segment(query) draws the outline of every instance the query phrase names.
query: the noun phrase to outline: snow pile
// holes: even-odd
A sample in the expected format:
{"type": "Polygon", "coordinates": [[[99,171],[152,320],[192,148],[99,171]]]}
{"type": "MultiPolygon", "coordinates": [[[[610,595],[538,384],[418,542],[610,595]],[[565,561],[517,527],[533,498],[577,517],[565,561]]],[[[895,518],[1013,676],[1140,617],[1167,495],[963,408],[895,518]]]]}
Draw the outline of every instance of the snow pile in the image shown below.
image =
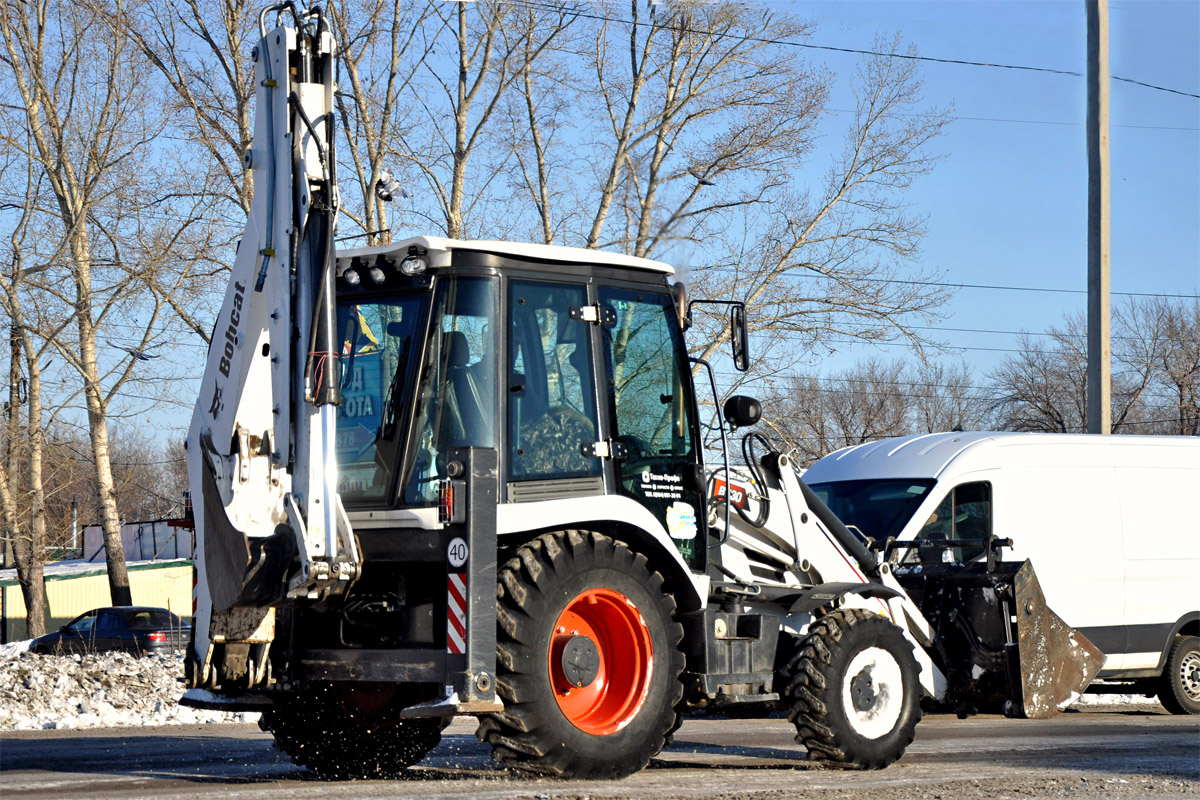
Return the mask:
{"type": "Polygon", "coordinates": [[[257,713],[233,713],[199,710],[181,706],[177,702],[183,691],[183,655],[135,657],[124,653],[108,653],[85,656],[36,655],[28,651],[28,641],[0,646],[0,730],[58,729],[258,721],[257,713]]]}
{"type": "Polygon", "coordinates": [[[1156,696],[1147,696],[1143,694],[1120,694],[1098,693],[1096,694],[1085,694],[1071,705],[1078,707],[1094,706],[1160,705],[1156,696]]]}

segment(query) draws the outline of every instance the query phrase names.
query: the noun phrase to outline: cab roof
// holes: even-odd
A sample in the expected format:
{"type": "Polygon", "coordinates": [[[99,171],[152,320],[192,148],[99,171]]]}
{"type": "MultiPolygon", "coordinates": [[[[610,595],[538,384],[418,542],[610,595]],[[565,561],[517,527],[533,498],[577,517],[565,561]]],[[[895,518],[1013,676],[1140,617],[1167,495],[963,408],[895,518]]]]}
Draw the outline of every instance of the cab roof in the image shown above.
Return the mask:
{"type": "Polygon", "coordinates": [[[412,246],[427,251],[431,268],[449,266],[452,251],[469,251],[551,263],[593,265],[638,269],[669,275],[674,275],[674,267],[664,262],[600,250],[518,242],[461,240],[438,237],[418,236],[379,246],[340,249],[337,254],[339,259],[375,257],[381,255],[403,259],[412,246]]]}

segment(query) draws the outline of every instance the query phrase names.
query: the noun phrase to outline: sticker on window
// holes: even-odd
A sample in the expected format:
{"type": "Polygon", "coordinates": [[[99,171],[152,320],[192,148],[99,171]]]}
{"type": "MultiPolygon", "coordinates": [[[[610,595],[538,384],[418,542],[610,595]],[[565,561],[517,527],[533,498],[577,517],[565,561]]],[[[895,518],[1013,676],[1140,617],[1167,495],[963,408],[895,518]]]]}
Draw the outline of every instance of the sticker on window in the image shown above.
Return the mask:
{"type": "Polygon", "coordinates": [[[687,540],[694,539],[697,534],[697,528],[694,507],[686,502],[676,501],[666,509],[668,534],[674,539],[687,540]]]}

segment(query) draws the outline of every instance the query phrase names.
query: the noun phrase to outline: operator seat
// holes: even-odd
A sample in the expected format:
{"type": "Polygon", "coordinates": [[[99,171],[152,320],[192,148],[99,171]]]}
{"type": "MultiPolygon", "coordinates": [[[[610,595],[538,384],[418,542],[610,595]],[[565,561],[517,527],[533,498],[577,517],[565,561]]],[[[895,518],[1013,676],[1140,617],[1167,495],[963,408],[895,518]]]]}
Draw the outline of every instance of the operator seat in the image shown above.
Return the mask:
{"type": "Polygon", "coordinates": [[[485,393],[480,390],[476,378],[468,364],[470,357],[469,343],[464,333],[460,331],[443,332],[443,353],[446,360],[447,409],[456,427],[450,446],[466,446],[492,442],[490,418],[485,412],[485,393]]]}

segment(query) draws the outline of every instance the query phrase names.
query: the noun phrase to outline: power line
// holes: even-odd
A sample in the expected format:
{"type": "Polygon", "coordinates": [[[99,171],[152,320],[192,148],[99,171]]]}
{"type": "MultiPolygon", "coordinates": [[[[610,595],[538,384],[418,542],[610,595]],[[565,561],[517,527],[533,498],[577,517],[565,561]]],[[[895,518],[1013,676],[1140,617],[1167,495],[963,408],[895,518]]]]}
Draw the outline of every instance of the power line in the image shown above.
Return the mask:
{"type": "MultiPolygon", "coordinates": [[[[1016,119],[949,115],[948,119],[959,121],[967,121],[990,122],[1058,126],[1081,127],[1086,123],[1069,121],[1016,119]]],[[[1149,130],[1158,130],[1192,132],[1200,131],[1200,127],[1118,124],[1110,126],[1114,128],[1149,130]]],[[[850,109],[824,109],[830,113],[851,114],[856,112],[850,109]]],[[[895,116],[908,117],[918,117],[918,114],[894,112],[895,116]]]]}
{"type": "MultiPolygon", "coordinates": [[[[864,282],[898,284],[949,288],[995,290],[1047,293],[1086,294],[1087,289],[1072,289],[1045,287],[1033,287],[944,282],[873,278],[855,278],[864,282]]],[[[1183,299],[1200,299],[1200,295],[1190,294],[1150,293],[1138,292],[1110,292],[1110,294],[1120,296],[1183,299]]],[[[841,280],[838,276],[822,274],[807,274],[800,277],[821,278],[831,280],[841,280]]]]}
{"type": "MultiPolygon", "coordinates": [[[[1084,78],[1084,73],[1077,71],[1027,65],[1021,65],[924,56],[908,53],[891,53],[862,49],[815,44],[775,38],[747,36],[729,36],[742,41],[785,46],[806,49],[934,63],[1042,73],[1084,78]]],[[[1200,94],[1170,88],[1135,79],[1110,75],[1110,79],[1144,87],[1154,90],[1200,99],[1200,94]]],[[[589,14],[575,9],[574,15],[581,18],[629,24],[635,27],[649,24],[628,19],[589,14]]],[[[663,25],[664,29],[693,34],[724,37],[729,35],[714,31],[676,25],[663,25]]],[[[526,0],[513,4],[549,10],[559,10],[556,6],[526,0]]]]}

